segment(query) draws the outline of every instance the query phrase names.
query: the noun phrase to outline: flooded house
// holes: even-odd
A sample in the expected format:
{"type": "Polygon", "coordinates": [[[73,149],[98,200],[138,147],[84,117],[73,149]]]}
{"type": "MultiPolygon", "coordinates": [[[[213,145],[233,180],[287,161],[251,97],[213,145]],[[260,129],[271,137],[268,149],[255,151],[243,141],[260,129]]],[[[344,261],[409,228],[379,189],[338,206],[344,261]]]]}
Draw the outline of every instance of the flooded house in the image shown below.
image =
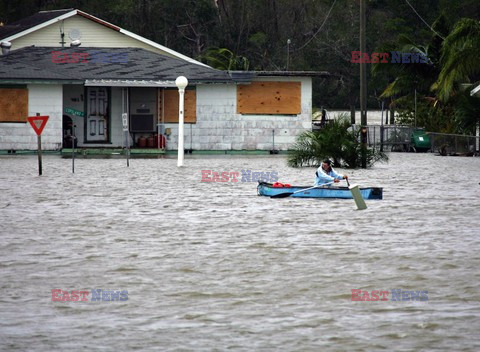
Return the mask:
{"type": "Polygon", "coordinates": [[[176,150],[178,141],[178,122],[179,96],[175,81],[178,76],[186,76],[189,82],[185,94],[185,148],[193,150],[223,151],[236,150],[286,150],[294,143],[296,136],[311,128],[312,100],[312,77],[327,74],[315,72],[296,72],[220,71],[136,34],[76,9],[44,11],[12,24],[0,27],[0,39],[2,50],[0,57],[0,151],[36,150],[36,134],[27,122],[27,117],[39,113],[50,117],[42,135],[42,148],[48,150],[60,150],[71,147],[108,149],[125,147],[127,141],[133,148],[150,148],[160,150],[176,150]],[[122,116],[126,117],[129,126],[124,126],[122,116]]]}

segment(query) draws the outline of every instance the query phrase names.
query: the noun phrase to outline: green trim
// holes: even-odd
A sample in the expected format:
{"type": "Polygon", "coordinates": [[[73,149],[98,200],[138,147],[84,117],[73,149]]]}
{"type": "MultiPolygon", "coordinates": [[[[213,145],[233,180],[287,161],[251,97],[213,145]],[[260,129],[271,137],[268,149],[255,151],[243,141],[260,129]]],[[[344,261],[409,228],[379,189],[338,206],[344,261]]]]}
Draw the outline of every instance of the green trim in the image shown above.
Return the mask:
{"type": "MultiPolygon", "coordinates": [[[[8,150],[0,150],[0,155],[13,155],[11,156],[20,155],[36,155],[38,151],[34,150],[15,150],[12,149],[8,150]]],[[[59,155],[61,151],[56,150],[52,151],[53,150],[43,150],[42,148],[42,155],[59,155]]]]}
{"type": "MultiPolygon", "coordinates": [[[[266,150],[193,150],[191,155],[265,155],[263,156],[270,155],[270,151],[266,150]]],[[[80,156],[95,155],[99,156],[118,155],[125,155],[125,150],[122,148],[95,148],[81,147],[75,149],[75,155],[80,156]]],[[[166,151],[162,149],[148,148],[142,149],[137,148],[133,149],[130,149],[130,156],[144,156],[167,155],[175,155],[179,152],[176,150],[170,150],[166,151]]],[[[0,150],[0,155],[36,155],[38,151],[34,150],[0,150]]],[[[55,155],[61,155],[67,157],[71,156],[72,152],[72,148],[64,148],[60,151],[56,151],[42,150],[42,154],[55,155]]],[[[288,151],[279,151],[278,155],[284,155],[288,154],[288,151]]],[[[190,155],[186,153],[185,155],[190,155]]]]}
{"type": "MultiPolygon", "coordinates": [[[[75,149],[75,155],[125,155],[125,149],[121,148],[84,148],[80,147],[75,149]]],[[[161,155],[165,154],[165,150],[152,148],[144,149],[137,148],[135,149],[130,149],[130,155],[161,155]]],[[[63,148],[61,152],[62,156],[69,156],[73,153],[71,148],[63,148]]]]}

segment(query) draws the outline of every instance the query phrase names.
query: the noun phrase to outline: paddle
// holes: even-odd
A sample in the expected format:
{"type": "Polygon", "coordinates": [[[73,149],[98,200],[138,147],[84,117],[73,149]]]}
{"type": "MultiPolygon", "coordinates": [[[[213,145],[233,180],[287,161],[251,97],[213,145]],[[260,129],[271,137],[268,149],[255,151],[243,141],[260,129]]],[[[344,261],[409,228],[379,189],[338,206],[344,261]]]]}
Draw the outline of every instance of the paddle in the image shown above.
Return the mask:
{"type": "Polygon", "coordinates": [[[348,179],[346,179],[347,184],[352,194],[352,196],[356,204],[358,210],[363,210],[367,208],[367,206],[359,189],[358,185],[354,185],[350,186],[348,179]]]}
{"type": "Polygon", "coordinates": [[[331,182],[317,186],[315,186],[307,188],[297,191],[293,192],[288,192],[282,193],[275,195],[269,197],[271,198],[285,198],[297,193],[303,192],[312,189],[317,188],[334,183],[333,181],[331,182]]]}

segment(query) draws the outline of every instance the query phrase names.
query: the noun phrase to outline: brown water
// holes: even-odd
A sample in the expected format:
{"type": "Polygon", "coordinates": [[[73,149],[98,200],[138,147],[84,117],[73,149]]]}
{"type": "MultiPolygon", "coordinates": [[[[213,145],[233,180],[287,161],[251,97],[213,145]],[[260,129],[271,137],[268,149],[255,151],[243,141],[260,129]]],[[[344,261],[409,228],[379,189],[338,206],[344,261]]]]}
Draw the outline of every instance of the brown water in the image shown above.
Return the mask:
{"type": "Polygon", "coordinates": [[[219,351],[265,351],[410,350],[479,351],[480,318],[480,158],[440,157],[429,154],[390,154],[391,161],[368,170],[348,171],[352,182],[362,185],[384,187],[384,201],[367,201],[368,210],[357,212],[353,200],[275,199],[257,196],[255,182],[201,183],[201,170],[240,172],[247,169],[254,171],[277,171],[281,181],[303,185],[313,184],[314,168],[288,169],[283,156],[253,157],[205,156],[185,159],[185,168],[177,169],[175,159],[134,159],[127,169],[123,159],[76,159],[76,174],[71,174],[71,160],[44,155],[43,177],[37,176],[36,156],[0,156],[0,349],[13,351],[81,349],[106,350],[219,351]],[[53,302],[51,290],[127,290],[128,301],[91,301],[91,292],[86,302],[53,302]],[[428,301],[352,301],[352,289],[428,291],[428,301]]]}

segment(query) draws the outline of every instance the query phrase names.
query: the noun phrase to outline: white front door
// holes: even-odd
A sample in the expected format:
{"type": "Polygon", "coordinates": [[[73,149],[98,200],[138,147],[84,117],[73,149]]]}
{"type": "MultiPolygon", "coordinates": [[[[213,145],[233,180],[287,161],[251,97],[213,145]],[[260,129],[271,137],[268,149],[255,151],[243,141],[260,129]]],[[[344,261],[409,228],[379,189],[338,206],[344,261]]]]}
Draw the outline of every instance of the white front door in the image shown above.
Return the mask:
{"type": "Polygon", "coordinates": [[[87,97],[88,95],[87,108],[88,113],[86,120],[86,142],[108,142],[108,124],[109,120],[108,111],[108,91],[106,87],[87,87],[87,97]]]}

